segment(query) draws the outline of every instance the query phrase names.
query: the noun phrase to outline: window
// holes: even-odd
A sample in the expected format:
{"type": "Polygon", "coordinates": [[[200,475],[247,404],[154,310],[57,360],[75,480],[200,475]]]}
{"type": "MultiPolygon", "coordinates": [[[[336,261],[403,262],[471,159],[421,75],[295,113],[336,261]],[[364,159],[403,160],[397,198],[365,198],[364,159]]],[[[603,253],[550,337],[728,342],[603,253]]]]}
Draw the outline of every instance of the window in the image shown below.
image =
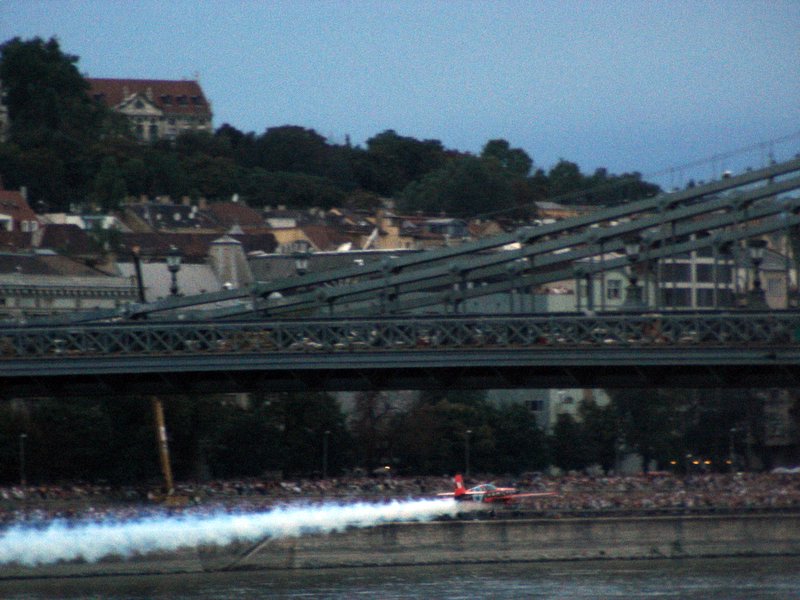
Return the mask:
{"type": "Polygon", "coordinates": [[[697,307],[714,307],[714,289],[702,288],[697,290],[697,307]]]}
{"type": "Polygon", "coordinates": [[[713,264],[696,264],[696,278],[697,282],[713,282],[713,264]]]}
{"type": "Polygon", "coordinates": [[[164,105],[172,105],[172,96],[170,95],[164,95],[161,97],[164,105]]]}
{"type": "Polygon", "coordinates": [[[544,404],[543,400],[529,400],[525,402],[527,407],[530,412],[542,412],[544,408],[544,404]]]}
{"type": "Polygon", "coordinates": [[[781,278],[769,278],[766,282],[766,294],[769,296],[782,296],[784,293],[784,280],[781,278]]]}
{"type": "Polygon", "coordinates": [[[619,299],[622,297],[622,279],[608,279],[606,283],[606,297],[608,300],[619,299]]]}
{"type": "Polygon", "coordinates": [[[690,265],[685,263],[683,264],[677,263],[663,263],[661,267],[661,273],[662,281],[679,282],[689,282],[691,279],[691,274],[690,265]]]}
{"type": "Polygon", "coordinates": [[[664,304],[669,307],[691,307],[691,290],[688,288],[664,288],[663,290],[664,304]]]}

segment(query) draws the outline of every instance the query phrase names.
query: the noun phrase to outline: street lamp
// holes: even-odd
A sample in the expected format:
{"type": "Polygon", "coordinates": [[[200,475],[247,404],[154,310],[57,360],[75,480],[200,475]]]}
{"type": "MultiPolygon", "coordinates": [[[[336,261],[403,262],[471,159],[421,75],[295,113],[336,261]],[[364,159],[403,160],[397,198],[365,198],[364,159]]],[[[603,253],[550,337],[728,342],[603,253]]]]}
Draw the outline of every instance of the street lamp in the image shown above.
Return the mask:
{"type": "Polygon", "coordinates": [[[171,275],[171,285],[170,289],[171,295],[178,296],[177,274],[181,267],[182,254],[180,250],[173,245],[168,252],[166,258],[167,267],[171,275]]]}
{"type": "Polygon", "coordinates": [[[20,485],[23,486],[27,485],[25,462],[25,441],[27,437],[27,433],[21,433],[19,436],[19,444],[20,476],[20,485]]]}
{"type": "Polygon", "coordinates": [[[627,258],[629,263],[628,270],[629,284],[626,289],[626,296],[622,307],[628,309],[643,309],[642,290],[638,285],[638,275],[633,265],[637,261],[641,246],[641,238],[638,235],[629,237],[624,240],[624,245],[627,258]]]}
{"type": "Polygon", "coordinates": [[[748,303],[748,308],[755,309],[768,309],[764,291],[762,287],[760,276],[760,266],[763,261],[767,245],[767,241],[762,239],[749,239],[747,243],[748,249],[753,266],[754,274],[753,287],[749,294],[748,303]]]}
{"type": "Polygon", "coordinates": [[[296,272],[298,276],[303,276],[308,272],[309,260],[309,252],[297,252],[294,254],[295,266],[296,272]]]}
{"type": "Polygon", "coordinates": [[[465,477],[468,477],[470,472],[470,435],[472,434],[472,430],[469,429],[465,431],[465,477]]]}
{"type": "Polygon", "coordinates": [[[142,276],[141,265],[140,247],[137,244],[131,247],[131,252],[134,264],[135,271],[139,302],[144,303],[146,302],[142,276]]]}
{"type": "Polygon", "coordinates": [[[325,430],[323,438],[323,479],[327,479],[328,467],[328,442],[331,431],[325,430]]]}
{"type": "Polygon", "coordinates": [[[735,471],[734,446],[734,436],[737,432],[737,428],[731,428],[729,431],[729,462],[731,474],[735,471]]]}

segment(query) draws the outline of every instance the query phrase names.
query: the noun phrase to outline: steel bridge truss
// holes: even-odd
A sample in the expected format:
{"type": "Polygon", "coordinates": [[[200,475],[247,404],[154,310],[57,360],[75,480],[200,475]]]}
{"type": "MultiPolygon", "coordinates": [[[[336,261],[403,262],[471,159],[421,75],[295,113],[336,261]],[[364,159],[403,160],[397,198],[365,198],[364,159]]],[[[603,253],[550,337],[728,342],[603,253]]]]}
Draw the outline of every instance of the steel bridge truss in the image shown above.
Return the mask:
{"type": "Polygon", "coordinates": [[[452,316],[409,318],[387,317],[340,320],[311,319],[307,320],[234,321],[214,323],[148,322],[49,327],[20,327],[0,329],[0,365],[16,359],[58,359],[68,361],[76,357],[197,355],[221,353],[232,354],[263,353],[346,353],[364,351],[398,351],[428,348],[439,351],[470,348],[484,349],[553,346],[575,346],[708,345],[745,346],[779,344],[800,345],[800,311],[747,312],[690,313],[674,312],[632,315],[616,313],[589,316],[571,314],[528,316],[452,316]]]}
{"type": "Polygon", "coordinates": [[[159,315],[172,316],[181,311],[187,319],[222,319],[334,315],[347,316],[403,313],[426,306],[443,305],[456,312],[463,301],[478,296],[532,287],[575,277],[590,277],[597,272],[656,260],[707,247],[721,249],[745,239],[800,225],[800,199],[784,197],[787,193],[800,188],[800,158],[694,188],[634,202],[539,227],[523,227],[517,231],[456,246],[323,273],[313,273],[257,285],[245,290],[230,290],[188,297],[170,298],[149,304],[128,306],[124,308],[67,315],[39,322],[66,323],[152,318],[159,315]],[[624,252],[626,238],[638,236],[643,250],[638,254],[608,261],[602,258],[611,252],[624,252]],[[223,308],[192,310],[223,303],[223,308]]]}

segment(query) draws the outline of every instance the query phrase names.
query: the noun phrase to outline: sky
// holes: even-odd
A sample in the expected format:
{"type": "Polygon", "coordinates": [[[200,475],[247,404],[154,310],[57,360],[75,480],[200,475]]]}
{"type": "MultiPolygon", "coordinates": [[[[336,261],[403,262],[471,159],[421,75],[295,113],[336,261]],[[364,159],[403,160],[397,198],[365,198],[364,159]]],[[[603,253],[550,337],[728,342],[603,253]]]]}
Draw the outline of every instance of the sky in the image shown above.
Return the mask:
{"type": "Polygon", "coordinates": [[[446,148],[478,154],[487,141],[500,138],[529,153],[536,167],[548,170],[562,158],[576,163],[586,175],[601,167],[617,174],[636,171],[667,188],[719,176],[722,170],[764,166],[770,155],[782,161],[800,152],[800,0],[581,0],[401,0],[191,0],[0,0],[0,40],[58,37],[62,51],[79,57],[78,68],[87,77],[167,79],[198,79],[213,107],[215,128],[227,123],[242,131],[260,133],[271,126],[296,125],[313,129],[333,143],[364,145],[369,138],[391,128],[400,135],[440,141],[446,148]]]}

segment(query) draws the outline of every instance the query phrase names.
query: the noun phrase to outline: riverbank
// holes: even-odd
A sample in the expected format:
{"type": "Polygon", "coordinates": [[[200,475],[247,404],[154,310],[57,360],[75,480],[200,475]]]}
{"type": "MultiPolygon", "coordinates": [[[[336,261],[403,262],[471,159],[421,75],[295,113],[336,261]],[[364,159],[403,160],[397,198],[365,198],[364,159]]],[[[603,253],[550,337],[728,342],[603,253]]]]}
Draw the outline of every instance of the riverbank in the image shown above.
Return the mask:
{"type": "Polygon", "coordinates": [[[800,513],[764,514],[738,515],[543,518],[507,517],[454,519],[420,523],[392,523],[325,534],[313,534],[243,543],[186,549],[173,552],[144,554],[127,559],[107,558],[93,563],[79,560],[31,567],[12,564],[0,565],[0,579],[66,578],[99,576],[192,573],[249,570],[295,570],[413,565],[470,564],[509,562],[572,561],[606,559],[640,559],[779,556],[800,555],[800,513]]]}
{"type": "Polygon", "coordinates": [[[246,569],[251,568],[295,569],[407,565],[608,559],[633,559],[793,555],[800,555],[800,514],[765,515],[691,517],[677,516],[653,517],[459,520],[427,523],[401,523],[326,535],[267,541],[224,566],[213,554],[199,554],[206,568],[246,569]]]}

